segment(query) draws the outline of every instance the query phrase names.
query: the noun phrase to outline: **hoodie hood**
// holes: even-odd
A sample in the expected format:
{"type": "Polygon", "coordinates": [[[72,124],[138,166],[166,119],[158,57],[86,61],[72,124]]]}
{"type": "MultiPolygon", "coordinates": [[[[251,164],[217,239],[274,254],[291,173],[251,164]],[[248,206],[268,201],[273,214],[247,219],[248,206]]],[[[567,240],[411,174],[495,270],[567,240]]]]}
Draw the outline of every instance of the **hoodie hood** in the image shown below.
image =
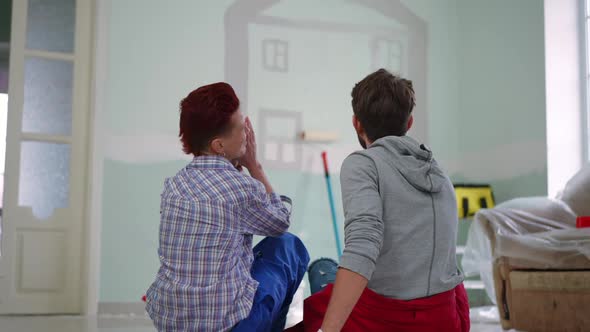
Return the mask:
{"type": "MultiPolygon", "coordinates": [[[[376,140],[367,150],[385,150],[387,156],[393,156],[382,160],[386,162],[393,168],[398,170],[407,182],[419,190],[426,192],[435,193],[440,192],[447,179],[438,164],[433,158],[431,150],[423,144],[421,144],[409,136],[389,136],[376,140]]],[[[378,154],[380,157],[384,154],[378,154]]]]}

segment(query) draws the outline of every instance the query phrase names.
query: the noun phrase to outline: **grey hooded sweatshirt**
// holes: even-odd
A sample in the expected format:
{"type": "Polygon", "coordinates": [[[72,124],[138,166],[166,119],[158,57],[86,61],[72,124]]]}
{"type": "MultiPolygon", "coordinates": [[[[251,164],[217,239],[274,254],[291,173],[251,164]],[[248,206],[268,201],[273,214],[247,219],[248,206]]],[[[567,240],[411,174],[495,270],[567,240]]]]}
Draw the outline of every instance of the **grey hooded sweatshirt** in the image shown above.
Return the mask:
{"type": "Polygon", "coordinates": [[[407,300],[425,297],[451,290],[463,281],[463,274],[457,269],[456,256],[456,238],[458,219],[454,188],[450,180],[432,157],[432,153],[428,148],[409,137],[388,136],[375,141],[368,149],[351,154],[343,163],[341,171],[341,183],[345,220],[345,248],[340,261],[340,267],[356,272],[369,280],[368,287],[377,293],[390,298],[407,300]]]}

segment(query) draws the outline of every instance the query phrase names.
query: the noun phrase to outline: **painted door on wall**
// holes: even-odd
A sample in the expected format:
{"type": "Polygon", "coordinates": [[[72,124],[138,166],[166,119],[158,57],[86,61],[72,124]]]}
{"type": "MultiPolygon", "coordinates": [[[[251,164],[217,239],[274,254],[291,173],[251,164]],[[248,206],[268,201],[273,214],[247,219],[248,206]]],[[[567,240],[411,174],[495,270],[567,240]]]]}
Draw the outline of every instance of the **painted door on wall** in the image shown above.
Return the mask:
{"type": "Polygon", "coordinates": [[[10,69],[5,193],[0,248],[0,314],[29,314],[80,313],[82,301],[81,290],[82,285],[83,229],[87,166],[87,135],[88,129],[90,54],[92,42],[92,24],[93,0],[14,0],[13,4],[10,69]]]}

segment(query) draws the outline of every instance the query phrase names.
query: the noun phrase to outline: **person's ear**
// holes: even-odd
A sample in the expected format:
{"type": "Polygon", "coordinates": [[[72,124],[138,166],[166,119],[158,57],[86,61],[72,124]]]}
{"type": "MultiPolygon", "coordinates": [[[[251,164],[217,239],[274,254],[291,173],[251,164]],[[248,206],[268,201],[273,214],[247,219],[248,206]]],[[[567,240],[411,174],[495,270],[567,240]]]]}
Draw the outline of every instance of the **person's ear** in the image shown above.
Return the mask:
{"type": "Polygon", "coordinates": [[[210,144],[210,151],[216,155],[225,155],[225,153],[223,141],[221,138],[216,138],[212,140],[210,144]]]}
{"type": "Polygon", "coordinates": [[[408,120],[407,130],[409,131],[412,127],[414,120],[413,115],[410,115],[409,119],[408,120]]]}
{"type": "Polygon", "coordinates": [[[354,115],[353,114],[352,121],[353,127],[354,127],[358,135],[363,136],[364,134],[364,129],[361,124],[357,117],[354,115]]]}

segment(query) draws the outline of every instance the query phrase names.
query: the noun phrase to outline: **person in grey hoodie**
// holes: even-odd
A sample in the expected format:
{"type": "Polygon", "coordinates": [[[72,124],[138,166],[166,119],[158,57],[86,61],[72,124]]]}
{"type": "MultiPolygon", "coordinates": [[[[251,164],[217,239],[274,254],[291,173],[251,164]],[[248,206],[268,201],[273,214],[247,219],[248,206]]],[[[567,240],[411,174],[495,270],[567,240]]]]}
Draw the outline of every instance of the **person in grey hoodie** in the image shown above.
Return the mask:
{"type": "Polygon", "coordinates": [[[432,297],[452,290],[462,284],[464,278],[456,264],[456,238],[458,218],[454,188],[449,178],[433,157],[432,151],[425,145],[406,135],[413,123],[412,111],[415,105],[415,95],[411,81],[393,75],[381,68],[357,83],[352,91],[353,125],[364,150],[353,153],[344,160],[341,170],[341,184],[345,221],[345,247],[340,260],[330,300],[321,327],[322,332],[341,331],[366,287],[384,298],[403,300],[412,300],[432,297]]]}

